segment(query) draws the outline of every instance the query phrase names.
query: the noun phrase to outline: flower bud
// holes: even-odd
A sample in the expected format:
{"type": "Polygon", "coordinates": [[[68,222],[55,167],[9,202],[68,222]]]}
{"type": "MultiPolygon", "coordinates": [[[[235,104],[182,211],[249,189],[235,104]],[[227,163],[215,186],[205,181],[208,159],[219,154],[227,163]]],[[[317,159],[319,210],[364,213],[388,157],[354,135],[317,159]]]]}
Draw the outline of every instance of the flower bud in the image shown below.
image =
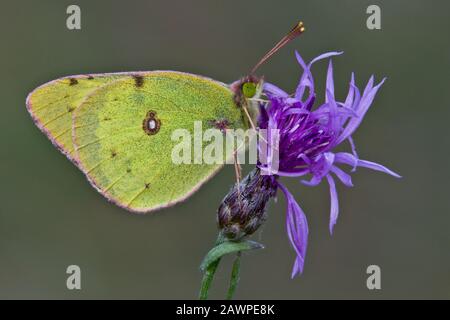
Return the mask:
{"type": "Polygon", "coordinates": [[[260,169],[256,168],[248,174],[239,184],[235,184],[222,201],[218,210],[218,224],[224,236],[232,240],[237,240],[245,236],[253,234],[266,219],[267,214],[266,209],[268,201],[275,196],[277,189],[277,184],[275,176],[263,175],[260,174],[260,169]]]}

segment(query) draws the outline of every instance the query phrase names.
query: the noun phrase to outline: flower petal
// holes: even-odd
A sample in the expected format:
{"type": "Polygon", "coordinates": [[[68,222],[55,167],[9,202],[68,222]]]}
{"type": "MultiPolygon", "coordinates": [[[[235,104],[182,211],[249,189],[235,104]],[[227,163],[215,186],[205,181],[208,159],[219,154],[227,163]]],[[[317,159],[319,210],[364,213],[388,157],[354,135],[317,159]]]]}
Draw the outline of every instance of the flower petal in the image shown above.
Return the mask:
{"type": "Polygon", "coordinates": [[[309,105],[314,97],[314,82],[313,77],[310,71],[311,66],[316,62],[329,57],[343,54],[343,52],[330,52],[322,54],[315,58],[307,65],[306,64],[298,52],[295,52],[297,60],[304,70],[304,72],[301,78],[295,94],[296,98],[301,100],[307,87],[309,90],[309,96],[306,100],[305,105],[309,105]]]}
{"type": "Polygon", "coordinates": [[[265,82],[263,86],[263,89],[264,93],[271,95],[273,95],[279,97],[289,97],[289,94],[284,91],[278,87],[270,83],[265,82]]]}
{"type": "Polygon", "coordinates": [[[335,162],[340,163],[341,163],[356,167],[358,163],[358,158],[351,154],[346,152],[337,152],[339,153],[335,153],[335,162]]]}
{"type": "Polygon", "coordinates": [[[317,176],[313,176],[310,181],[305,180],[301,180],[300,182],[305,185],[308,186],[317,186],[322,181],[322,177],[317,176]]]}
{"type": "Polygon", "coordinates": [[[303,269],[307,246],[308,232],[309,234],[308,227],[306,216],[292,195],[284,185],[280,183],[278,183],[279,188],[283,191],[287,201],[286,224],[288,236],[291,243],[293,247],[297,254],[297,256],[292,272],[291,277],[293,277],[297,274],[303,272],[303,269]]]}
{"type": "Polygon", "coordinates": [[[330,190],[330,197],[331,201],[330,212],[330,217],[329,226],[330,234],[334,233],[333,232],[334,224],[335,226],[338,216],[339,212],[339,208],[338,197],[336,188],[334,180],[331,175],[328,174],[326,177],[327,178],[330,190]]]}
{"type": "Polygon", "coordinates": [[[365,96],[373,89],[374,77],[372,74],[371,77],[370,77],[368,82],[364,90],[363,95],[364,96],[365,96]]]}
{"type": "MultiPolygon", "coordinates": [[[[352,137],[353,136],[349,136],[348,138],[348,142],[349,141],[352,152],[353,156],[358,159],[359,157],[356,150],[356,146],[352,137]]],[[[356,171],[356,163],[354,167],[353,165],[352,172],[354,172],[356,171]]]]}
{"type": "Polygon", "coordinates": [[[293,172],[279,171],[278,170],[277,175],[281,176],[294,177],[298,177],[303,176],[309,173],[309,171],[304,169],[302,170],[297,171],[293,172]]]}
{"type": "Polygon", "coordinates": [[[358,115],[358,117],[353,118],[350,120],[338,139],[336,144],[340,143],[350,136],[354,132],[361,122],[365,114],[371,105],[374,98],[378,90],[384,82],[386,78],[383,79],[379,84],[372,88],[373,77],[371,77],[366,87],[359,103],[355,109],[358,115]]]}
{"type": "Polygon", "coordinates": [[[296,50],[295,53],[298,63],[300,64],[304,71],[302,75],[298,86],[295,93],[295,98],[302,100],[302,98],[304,94],[306,88],[308,88],[310,93],[308,99],[309,99],[314,92],[314,81],[311,73],[309,68],[304,61],[301,56],[296,50]]]}
{"type": "Polygon", "coordinates": [[[306,110],[298,108],[294,108],[294,107],[285,112],[286,115],[297,114],[308,114],[310,113],[306,110]]]}
{"type": "Polygon", "coordinates": [[[325,59],[329,57],[340,55],[344,53],[343,51],[337,52],[333,52],[335,51],[331,52],[324,53],[318,56],[311,61],[308,66],[311,67],[314,63],[323,59],[325,59]]]}
{"type": "Polygon", "coordinates": [[[268,122],[269,118],[266,106],[267,105],[261,104],[260,103],[259,108],[260,114],[259,112],[258,126],[262,129],[267,129],[268,122]]]}
{"type": "Polygon", "coordinates": [[[349,108],[351,107],[353,102],[354,97],[354,93],[355,81],[354,74],[352,71],[351,77],[349,89],[346,99],[344,103],[344,107],[349,108]]]}
{"type": "Polygon", "coordinates": [[[356,158],[355,156],[349,153],[344,152],[340,152],[335,154],[335,162],[337,163],[341,163],[346,164],[352,166],[365,167],[374,170],[386,173],[395,177],[400,178],[401,178],[401,176],[391,170],[380,164],[373,162],[356,158]]]}
{"type": "Polygon", "coordinates": [[[400,178],[402,177],[398,174],[389,169],[382,165],[377,163],[365,160],[362,160],[358,159],[358,163],[357,165],[361,167],[365,167],[376,171],[380,171],[388,174],[398,178],[400,178]]]}
{"type": "Polygon", "coordinates": [[[346,173],[341,169],[336,166],[332,166],[330,171],[334,173],[345,186],[349,187],[353,187],[353,185],[352,180],[350,175],[346,173]]]}
{"type": "Polygon", "coordinates": [[[333,71],[332,60],[330,59],[328,67],[326,83],[326,87],[325,100],[326,104],[330,99],[334,100],[334,88],[333,71]]]}
{"type": "Polygon", "coordinates": [[[329,126],[334,134],[334,138],[332,139],[335,140],[331,142],[332,147],[336,145],[337,145],[337,140],[340,128],[340,122],[338,116],[338,109],[333,93],[328,90],[327,89],[326,94],[329,106],[330,113],[329,118],[329,126]]]}

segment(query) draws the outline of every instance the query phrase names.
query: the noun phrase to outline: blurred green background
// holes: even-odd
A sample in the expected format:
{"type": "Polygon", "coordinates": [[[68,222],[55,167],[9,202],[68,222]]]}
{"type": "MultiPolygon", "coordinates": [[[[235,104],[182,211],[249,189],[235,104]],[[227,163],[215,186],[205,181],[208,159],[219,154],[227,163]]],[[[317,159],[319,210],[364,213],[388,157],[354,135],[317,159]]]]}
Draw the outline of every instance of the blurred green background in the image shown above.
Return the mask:
{"type": "MultiPolygon", "coordinates": [[[[0,298],[148,298],[153,299],[196,298],[201,278],[200,261],[213,244],[217,233],[215,221],[216,208],[234,180],[234,167],[228,166],[189,200],[177,206],[144,216],[133,215],[109,203],[89,185],[81,172],[59,153],[34,125],[25,108],[25,96],[37,86],[58,77],[73,74],[140,70],[169,69],[201,74],[229,83],[246,74],[259,58],[299,19],[305,22],[307,33],[279,53],[259,71],[269,81],[292,91],[301,73],[292,51],[297,48],[308,61],[324,51],[343,50],[345,54],[334,59],[338,98],[345,96],[351,71],[356,71],[358,85],[362,87],[373,72],[379,81],[385,75],[388,79],[355,137],[360,157],[382,163],[405,176],[400,180],[361,168],[353,177],[355,188],[338,187],[341,211],[333,237],[328,233],[329,195],[325,182],[316,188],[303,187],[295,180],[284,180],[307,214],[310,228],[309,246],[304,274],[291,281],[290,276],[294,255],[285,233],[285,202],[282,195],[270,208],[270,217],[263,229],[253,237],[266,245],[265,250],[244,255],[241,278],[236,298],[276,299],[349,298],[450,298],[449,136],[448,131],[450,86],[450,3],[446,1],[395,1],[327,0],[263,1],[21,1],[2,2],[0,25],[1,34],[0,179],[0,298]],[[82,14],[82,30],[73,32],[66,28],[66,9],[69,4],[79,4],[82,14]],[[80,265],[82,272],[82,291],[66,290],[66,267],[72,264],[80,265]],[[366,287],[366,267],[372,264],[380,265],[382,274],[382,290],[370,292],[366,287]],[[366,28],[366,7],[378,3],[382,13],[382,30],[371,31],[366,28]]],[[[231,259],[226,259],[218,273],[211,298],[223,298],[228,281],[231,259]]],[[[326,62],[314,67],[318,90],[323,93],[326,62]]]]}

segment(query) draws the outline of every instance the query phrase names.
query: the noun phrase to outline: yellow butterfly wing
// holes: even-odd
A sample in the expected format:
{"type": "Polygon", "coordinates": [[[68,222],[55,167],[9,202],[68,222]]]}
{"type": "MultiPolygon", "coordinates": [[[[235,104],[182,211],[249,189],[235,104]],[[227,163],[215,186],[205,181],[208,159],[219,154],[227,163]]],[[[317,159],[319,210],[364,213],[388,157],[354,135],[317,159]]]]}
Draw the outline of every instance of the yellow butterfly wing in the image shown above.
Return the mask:
{"type": "MultiPolygon", "coordinates": [[[[196,121],[201,122],[203,131],[223,124],[230,129],[241,128],[246,129],[247,125],[241,109],[234,104],[232,91],[226,85],[210,79],[190,74],[168,71],[156,71],[135,73],[94,75],[92,80],[82,76],[62,79],[45,85],[31,94],[27,101],[29,109],[39,126],[60,149],[78,164],[93,186],[106,197],[118,205],[132,211],[147,212],[174,204],[186,198],[196,190],[222,166],[222,164],[175,164],[171,156],[176,142],[170,138],[175,129],[184,129],[194,136],[194,126],[196,121]],[[79,90],[71,90],[78,86],[79,90]]],[[[208,143],[201,141],[202,148],[208,143]]]]}
{"type": "Polygon", "coordinates": [[[72,115],[76,108],[78,108],[86,97],[102,86],[120,77],[114,74],[93,76],[85,75],[66,77],[51,81],[37,88],[29,94],[26,100],[26,106],[36,125],[41,129],[57,148],[71,160],[77,163],[74,154],[74,147],[72,141],[72,115]]]}

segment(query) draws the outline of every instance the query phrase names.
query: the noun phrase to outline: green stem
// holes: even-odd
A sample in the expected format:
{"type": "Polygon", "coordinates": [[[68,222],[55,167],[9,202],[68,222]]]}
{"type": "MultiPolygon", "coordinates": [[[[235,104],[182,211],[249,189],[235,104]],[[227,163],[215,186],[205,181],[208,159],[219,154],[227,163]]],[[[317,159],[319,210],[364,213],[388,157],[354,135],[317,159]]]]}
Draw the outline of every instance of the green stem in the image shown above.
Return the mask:
{"type": "Polygon", "coordinates": [[[227,295],[227,300],[231,300],[233,297],[238,283],[240,279],[240,261],[241,253],[240,250],[237,254],[233,264],[231,276],[230,283],[227,295]]]}
{"type": "MultiPolygon", "coordinates": [[[[199,295],[199,299],[202,300],[206,300],[208,297],[208,293],[210,288],[216,271],[219,265],[221,259],[220,258],[215,261],[216,262],[211,263],[205,271],[202,279],[200,292],[199,295]]],[[[222,234],[219,234],[219,235],[216,241],[216,246],[224,242],[225,238],[222,234]]]]}
{"type": "Polygon", "coordinates": [[[221,259],[218,259],[208,267],[203,276],[201,286],[199,297],[200,300],[206,300],[208,297],[208,293],[216,271],[221,259]]]}

